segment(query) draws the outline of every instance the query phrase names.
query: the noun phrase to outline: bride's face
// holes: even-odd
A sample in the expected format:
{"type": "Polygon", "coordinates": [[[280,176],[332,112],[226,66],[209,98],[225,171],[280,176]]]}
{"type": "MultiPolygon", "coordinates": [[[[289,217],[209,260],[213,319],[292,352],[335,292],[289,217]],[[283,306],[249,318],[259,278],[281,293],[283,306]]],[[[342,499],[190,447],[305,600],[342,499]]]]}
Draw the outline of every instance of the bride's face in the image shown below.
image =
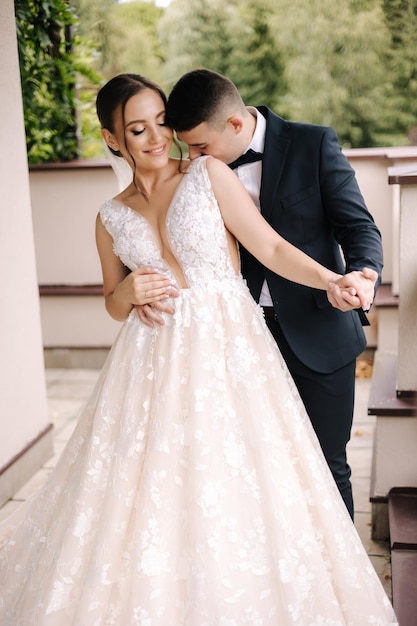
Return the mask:
{"type": "Polygon", "coordinates": [[[111,147],[119,150],[132,167],[132,157],[138,170],[151,169],[158,169],[167,164],[173,138],[173,130],[165,125],[165,106],[159,94],[151,89],[146,89],[133,96],[126,102],[123,121],[120,110],[116,117],[115,132],[112,136],[117,145],[111,147]]]}

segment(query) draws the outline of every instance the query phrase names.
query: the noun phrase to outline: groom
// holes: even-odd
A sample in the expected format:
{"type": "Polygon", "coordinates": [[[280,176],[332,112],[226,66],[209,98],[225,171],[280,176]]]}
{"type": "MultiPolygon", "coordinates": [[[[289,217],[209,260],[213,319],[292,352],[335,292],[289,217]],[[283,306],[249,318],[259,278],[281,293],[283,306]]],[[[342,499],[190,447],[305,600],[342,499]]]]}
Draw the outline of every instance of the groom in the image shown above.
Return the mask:
{"type": "MultiPolygon", "coordinates": [[[[364,287],[370,295],[370,303],[380,281],[383,259],[380,233],[366,207],[352,169],[341,151],[336,134],[331,128],[286,121],[265,107],[246,107],[235,85],[225,76],[200,68],[180,77],[169,96],[167,108],[167,123],[176,129],[179,139],[188,144],[191,159],[204,154],[213,155],[233,167],[267,221],[286,239],[326,266],[340,273],[358,271],[364,287]],[[238,158],[250,149],[250,156],[242,165],[238,158]]],[[[267,324],[281,351],[297,386],[340,492],[353,519],[353,502],[346,448],[350,436],[353,417],[356,357],[365,349],[366,341],[362,326],[368,322],[355,297],[346,301],[337,285],[327,294],[288,281],[267,270],[241,246],[242,271],[254,298],[263,308],[267,324]]]]}

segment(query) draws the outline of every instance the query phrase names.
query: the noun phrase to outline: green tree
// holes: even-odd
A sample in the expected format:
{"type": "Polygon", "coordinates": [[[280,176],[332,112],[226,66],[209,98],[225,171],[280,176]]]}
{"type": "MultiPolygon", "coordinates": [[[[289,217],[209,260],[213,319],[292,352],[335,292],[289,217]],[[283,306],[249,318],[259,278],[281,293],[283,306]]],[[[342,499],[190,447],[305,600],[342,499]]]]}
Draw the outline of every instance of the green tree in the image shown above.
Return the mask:
{"type": "Polygon", "coordinates": [[[156,82],[161,82],[162,76],[163,53],[159,44],[157,33],[157,25],[164,11],[152,2],[131,1],[127,3],[113,6],[110,11],[111,15],[112,29],[107,41],[108,52],[108,62],[103,68],[103,72],[108,78],[122,72],[130,72],[142,74],[151,78],[156,82]]]}
{"type": "Polygon", "coordinates": [[[226,74],[230,66],[230,58],[237,42],[236,31],[242,32],[244,25],[235,4],[217,0],[177,0],[169,6],[160,22],[159,29],[160,42],[165,52],[164,78],[170,89],[182,73],[203,66],[226,74]]]}
{"type": "Polygon", "coordinates": [[[75,83],[73,61],[71,46],[71,27],[74,22],[73,12],[65,0],[16,0],[15,7],[20,69],[28,159],[29,163],[35,163],[70,160],[76,158],[78,153],[75,107],[75,83]]]}
{"type": "Polygon", "coordinates": [[[280,95],[285,90],[282,55],[271,34],[268,22],[268,13],[262,0],[246,2],[217,0],[176,0],[166,11],[160,22],[159,32],[161,44],[165,51],[166,61],[164,67],[165,81],[170,88],[182,73],[198,67],[205,67],[228,76],[239,88],[245,101],[252,104],[259,102],[258,96],[262,95],[261,102],[274,107],[280,95]]]}
{"type": "Polygon", "coordinates": [[[269,11],[266,5],[256,0],[252,0],[245,4],[240,5],[240,11],[245,23],[246,36],[245,43],[233,50],[232,59],[234,63],[229,69],[229,76],[238,87],[245,102],[249,104],[263,104],[275,109],[279,106],[283,110],[281,99],[287,93],[287,83],[285,77],[285,62],[281,51],[271,32],[269,24],[269,11]]]}
{"type": "Polygon", "coordinates": [[[101,158],[105,156],[105,152],[95,108],[95,99],[99,88],[106,80],[105,68],[111,61],[113,55],[109,49],[108,40],[112,32],[111,9],[117,4],[117,0],[71,0],[78,19],[74,27],[76,38],[74,45],[75,55],[82,65],[89,67],[89,72],[82,73],[78,76],[76,92],[78,119],[80,154],[84,158],[101,158]]]}
{"type": "Polygon", "coordinates": [[[386,23],[390,37],[390,44],[387,50],[387,71],[391,79],[387,84],[386,95],[387,101],[394,103],[394,107],[390,107],[390,114],[386,124],[386,131],[396,132],[400,134],[407,133],[411,142],[417,145],[417,0],[382,0],[386,23]]]}
{"type": "Polygon", "coordinates": [[[72,4],[78,17],[76,30],[82,41],[88,41],[94,51],[94,70],[104,73],[103,69],[108,64],[112,62],[112,52],[107,44],[112,32],[111,10],[113,6],[117,5],[117,0],[72,0],[72,4]]]}
{"type": "Polygon", "coordinates": [[[115,0],[74,0],[79,18],[78,31],[83,40],[89,40],[95,49],[94,66],[106,80],[121,72],[132,72],[141,73],[152,78],[157,82],[162,78],[162,72],[163,54],[158,41],[157,30],[158,23],[163,13],[163,9],[158,7],[152,2],[138,0],[120,4],[115,0]]]}
{"type": "Polygon", "coordinates": [[[386,78],[385,55],[387,33],[379,0],[358,1],[334,0],[280,0],[271,19],[271,24],[285,57],[288,92],[285,102],[289,115],[294,118],[335,127],[343,144],[354,146],[378,145],[380,127],[384,125],[386,102],[383,95],[386,78]]]}
{"type": "Polygon", "coordinates": [[[105,153],[95,109],[95,100],[98,89],[107,80],[117,74],[124,72],[143,73],[158,82],[162,81],[162,55],[156,32],[158,22],[163,11],[152,2],[131,2],[119,5],[116,0],[73,0],[79,19],[76,28],[78,38],[75,45],[76,57],[90,67],[90,76],[80,75],[77,84],[77,98],[81,153],[84,158],[104,157],[105,153]]]}
{"type": "Polygon", "coordinates": [[[76,34],[73,39],[74,49],[74,70],[77,78],[76,85],[76,95],[77,123],[79,156],[84,159],[95,158],[102,158],[105,154],[105,150],[96,113],[95,103],[97,91],[104,82],[102,74],[96,70],[96,65],[95,61],[97,54],[97,50],[93,41],[80,36],[76,34]]]}
{"type": "Polygon", "coordinates": [[[247,104],[266,104],[285,117],[330,125],[336,128],[342,143],[349,146],[395,145],[407,143],[407,135],[417,134],[417,0],[253,0],[174,0],[167,9],[158,8],[153,0],[119,4],[117,0],[41,0],[15,0],[28,147],[30,162],[65,160],[76,156],[77,143],[83,157],[103,156],[102,142],[95,112],[95,97],[99,86],[113,75],[124,71],[146,74],[168,91],[183,72],[203,66],[226,74],[235,82],[247,104]],[[74,120],[74,107],[77,111],[78,132],[74,120]]]}

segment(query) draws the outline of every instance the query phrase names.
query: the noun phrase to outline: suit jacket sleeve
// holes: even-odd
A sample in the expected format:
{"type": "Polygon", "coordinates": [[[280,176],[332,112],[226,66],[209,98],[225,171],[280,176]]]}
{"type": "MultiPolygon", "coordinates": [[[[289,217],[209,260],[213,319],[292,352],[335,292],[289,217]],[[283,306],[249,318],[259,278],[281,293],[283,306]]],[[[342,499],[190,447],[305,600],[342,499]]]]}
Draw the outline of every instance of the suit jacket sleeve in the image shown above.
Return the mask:
{"type": "Polygon", "coordinates": [[[346,271],[359,270],[366,266],[376,270],[380,277],[383,264],[383,256],[380,232],[366,206],[358,185],[354,172],[347,160],[341,152],[336,133],[329,127],[323,134],[321,154],[321,171],[320,178],[323,207],[334,230],[334,235],[343,252],[346,265],[346,271]]]}

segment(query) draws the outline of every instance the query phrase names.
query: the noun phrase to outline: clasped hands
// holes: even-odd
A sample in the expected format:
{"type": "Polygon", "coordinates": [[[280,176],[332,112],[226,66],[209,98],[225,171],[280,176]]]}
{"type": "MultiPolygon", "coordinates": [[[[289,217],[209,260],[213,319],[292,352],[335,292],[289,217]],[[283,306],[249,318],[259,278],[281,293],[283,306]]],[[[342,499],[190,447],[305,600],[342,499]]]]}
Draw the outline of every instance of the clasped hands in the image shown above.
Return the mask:
{"type": "MultiPolygon", "coordinates": [[[[166,301],[179,296],[179,292],[168,278],[158,273],[155,269],[144,267],[134,271],[123,281],[125,296],[136,309],[140,320],[149,327],[153,327],[154,323],[163,325],[164,321],[161,313],[174,314],[174,309],[171,303],[166,301]]],[[[332,306],[344,312],[354,309],[361,308],[367,312],[373,302],[375,286],[378,276],[377,272],[369,268],[363,268],[362,271],[352,271],[329,283],[327,290],[327,297],[332,306]]]]}
{"type": "Polygon", "coordinates": [[[354,309],[361,308],[366,312],[370,309],[374,298],[375,286],[378,276],[377,272],[370,268],[365,267],[360,271],[352,271],[329,283],[327,291],[327,297],[332,306],[344,312],[354,309]]]}

